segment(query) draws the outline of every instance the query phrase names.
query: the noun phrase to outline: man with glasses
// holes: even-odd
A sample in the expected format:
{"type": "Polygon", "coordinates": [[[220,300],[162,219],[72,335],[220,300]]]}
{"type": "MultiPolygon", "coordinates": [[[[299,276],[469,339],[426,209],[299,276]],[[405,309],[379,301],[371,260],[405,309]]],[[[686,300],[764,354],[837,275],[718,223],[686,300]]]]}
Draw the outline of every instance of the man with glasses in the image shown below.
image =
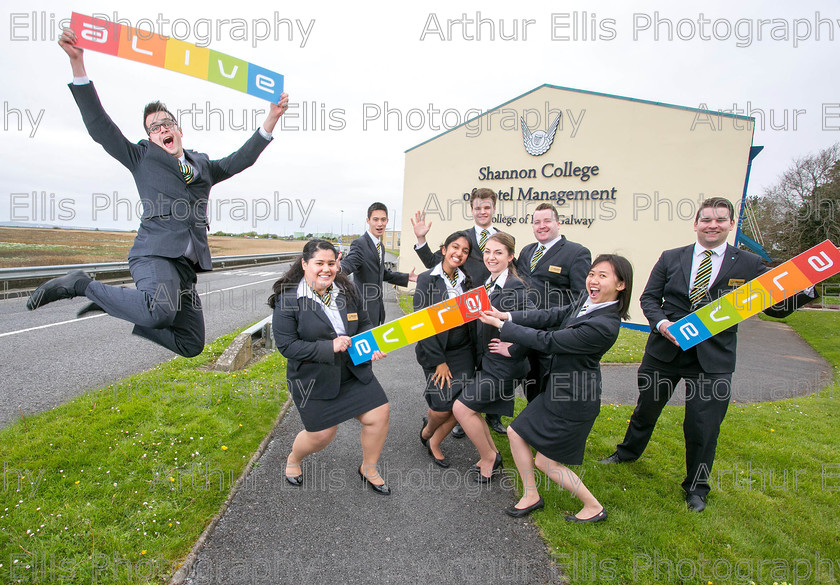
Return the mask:
{"type": "Polygon", "coordinates": [[[212,270],[208,240],[207,204],[211,187],[251,166],[272,139],[271,133],[288,106],[288,97],[284,92],[277,103],[272,103],[264,124],[240,149],[225,158],[212,160],[204,154],[182,149],[182,131],[175,118],[161,102],[151,102],[144,109],[144,126],[149,138],[135,144],[126,139],[104,110],[85,70],[82,49],[76,46],[76,34],[65,27],[58,43],[69,56],[74,79],[70,87],[90,136],[132,173],[144,210],[134,243],[129,253],[129,267],[136,289],[104,285],[78,270],[41,284],[28,299],[27,308],[31,310],[57,300],[85,296],[91,300],[78,314],[99,310],[135,324],[133,332],[187,358],[198,355],[204,348],[204,321],[200,300],[195,290],[196,272],[212,270]]]}

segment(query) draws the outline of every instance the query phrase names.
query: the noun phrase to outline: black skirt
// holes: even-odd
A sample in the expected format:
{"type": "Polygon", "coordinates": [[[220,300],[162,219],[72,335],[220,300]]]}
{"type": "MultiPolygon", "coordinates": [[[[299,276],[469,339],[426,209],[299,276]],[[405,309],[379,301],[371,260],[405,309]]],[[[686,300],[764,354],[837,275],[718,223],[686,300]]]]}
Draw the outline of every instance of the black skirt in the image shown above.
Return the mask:
{"type": "Polygon", "coordinates": [[[427,383],[424,395],[430,409],[437,412],[451,412],[454,402],[461,393],[464,387],[475,375],[475,358],[471,345],[453,350],[446,350],[446,363],[450,370],[452,377],[450,386],[444,383],[442,388],[438,387],[433,380],[434,368],[423,368],[427,383]]]}
{"type": "Polygon", "coordinates": [[[521,380],[500,380],[496,377],[485,374],[480,369],[474,378],[466,383],[457,400],[476,412],[512,417],[514,410],[515,389],[521,380]]]}
{"type": "Polygon", "coordinates": [[[374,376],[369,383],[364,383],[354,376],[347,366],[348,355],[342,353],[342,370],[339,394],[334,398],[323,400],[302,396],[296,392],[292,393],[293,399],[300,415],[305,430],[312,432],[322,431],[388,403],[387,397],[381,385],[374,376]]]}
{"type": "Polygon", "coordinates": [[[583,461],[586,441],[597,416],[583,420],[572,420],[557,413],[557,409],[549,410],[544,402],[549,399],[547,393],[541,393],[508,425],[532,447],[547,458],[565,465],[580,465],[583,461]]]}

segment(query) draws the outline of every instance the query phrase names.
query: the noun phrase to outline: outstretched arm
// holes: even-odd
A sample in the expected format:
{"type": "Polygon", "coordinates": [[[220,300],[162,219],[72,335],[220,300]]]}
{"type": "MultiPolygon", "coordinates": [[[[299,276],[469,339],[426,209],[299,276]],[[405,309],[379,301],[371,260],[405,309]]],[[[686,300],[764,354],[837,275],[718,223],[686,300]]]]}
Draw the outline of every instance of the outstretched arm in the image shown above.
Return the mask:
{"type": "Polygon", "coordinates": [[[74,31],[69,28],[64,28],[58,43],[61,48],[68,54],[70,61],[73,74],[74,77],[86,77],[86,72],[83,57],[84,52],[82,48],[75,46],[77,37],[74,31]]]}
{"type": "Polygon", "coordinates": [[[263,124],[263,128],[268,134],[272,133],[277,123],[282,115],[288,108],[288,103],[289,99],[288,94],[284,92],[281,94],[280,99],[277,103],[271,103],[269,112],[263,124]]]}

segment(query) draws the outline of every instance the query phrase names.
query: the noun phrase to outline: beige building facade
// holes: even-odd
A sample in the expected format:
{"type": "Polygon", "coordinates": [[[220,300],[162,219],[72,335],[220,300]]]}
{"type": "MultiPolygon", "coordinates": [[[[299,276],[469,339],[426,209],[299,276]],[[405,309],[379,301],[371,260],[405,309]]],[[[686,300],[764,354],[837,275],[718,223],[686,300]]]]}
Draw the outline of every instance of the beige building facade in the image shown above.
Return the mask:
{"type": "Polygon", "coordinates": [[[600,253],[617,253],[625,256],[633,263],[635,276],[631,323],[646,326],[638,301],[652,267],[663,250],[694,242],[693,221],[701,200],[715,195],[730,198],[739,213],[748,178],[749,162],[758,150],[752,148],[754,118],[560,87],[543,85],[436,137],[406,151],[399,271],[422,268],[413,249],[415,241],[410,220],[416,210],[423,210],[433,225],[427,238],[433,249],[454,231],[474,225],[467,197],[474,187],[492,188],[499,195],[493,226],[515,236],[518,249],[535,240],[530,223],[535,207],[543,202],[554,203],[560,215],[562,235],[589,248],[593,257],[600,253]]]}

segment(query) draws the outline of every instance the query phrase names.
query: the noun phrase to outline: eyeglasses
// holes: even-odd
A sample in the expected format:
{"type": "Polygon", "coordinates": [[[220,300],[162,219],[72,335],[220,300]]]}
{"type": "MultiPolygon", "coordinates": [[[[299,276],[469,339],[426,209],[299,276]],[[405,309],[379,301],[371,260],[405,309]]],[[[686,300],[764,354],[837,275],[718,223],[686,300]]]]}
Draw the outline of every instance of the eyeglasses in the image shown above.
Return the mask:
{"type": "Polygon", "coordinates": [[[158,134],[163,128],[170,129],[177,127],[177,123],[173,120],[164,120],[164,121],[150,125],[148,129],[148,135],[158,134]]]}

